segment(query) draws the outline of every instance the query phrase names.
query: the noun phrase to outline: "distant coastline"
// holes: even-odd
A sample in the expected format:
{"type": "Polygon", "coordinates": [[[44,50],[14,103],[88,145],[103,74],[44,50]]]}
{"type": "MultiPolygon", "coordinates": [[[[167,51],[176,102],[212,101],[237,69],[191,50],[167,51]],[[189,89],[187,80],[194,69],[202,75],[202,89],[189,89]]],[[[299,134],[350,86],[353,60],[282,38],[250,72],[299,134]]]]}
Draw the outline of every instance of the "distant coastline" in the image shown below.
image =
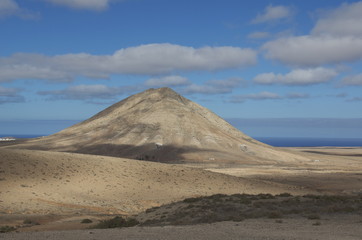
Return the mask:
{"type": "MultiPolygon", "coordinates": [[[[325,146],[336,147],[362,147],[362,138],[318,138],[296,137],[252,137],[255,139],[264,143],[277,147],[321,147],[325,146]]],[[[34,138],[41,137],[47,135],[26,134],[22,135],[16,134],[0,134],[0,138],[3,137],[26,138],[34,138]]]]}
{"type": "Polygon", "coordinates": [[[253,137],[257,140],[270,145],[277,147],[332,147],[362,147],[362,138],[316,138],[296,137],[253,137]]]}

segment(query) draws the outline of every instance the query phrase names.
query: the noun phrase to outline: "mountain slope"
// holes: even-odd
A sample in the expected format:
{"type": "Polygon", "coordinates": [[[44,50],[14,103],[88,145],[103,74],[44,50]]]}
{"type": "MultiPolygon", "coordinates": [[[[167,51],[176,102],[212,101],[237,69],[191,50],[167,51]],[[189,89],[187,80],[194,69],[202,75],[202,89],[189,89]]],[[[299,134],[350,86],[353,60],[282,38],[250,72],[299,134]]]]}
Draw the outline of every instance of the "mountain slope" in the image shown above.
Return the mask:
{"type": "Polygon", "coordinates": [[[172,162],[184,161],[189,162],[229,162],[248,163],[265,160],[279,162],[304,160],[302,157],[281,151],[253,139],[239,131],[224,120],[205,108],[185,98],[168,88],[150,89],[127,98],[109,107],[87,120],[48,137],[32,141],[22,146],[26,148],[73,152],[130,158],[153,161],[172,162]]]}

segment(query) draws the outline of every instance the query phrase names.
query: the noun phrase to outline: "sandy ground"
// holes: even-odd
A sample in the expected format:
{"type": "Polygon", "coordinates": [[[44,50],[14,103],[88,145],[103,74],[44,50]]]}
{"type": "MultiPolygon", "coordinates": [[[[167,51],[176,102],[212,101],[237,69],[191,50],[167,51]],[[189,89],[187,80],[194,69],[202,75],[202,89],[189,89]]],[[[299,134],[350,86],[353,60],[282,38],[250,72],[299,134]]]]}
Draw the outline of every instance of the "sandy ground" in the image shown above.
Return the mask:
{"type": "Polygon", "coordinates": [[[244,193],[257,194],[263,192],[275,194],[285,192],[297,194],[311,193],[312,189],[307,191],[303,188],[283,183],[266,182],[262,180],[242,178],[179,165],[173,165],[142,161],[80,154],[24,150],[16,150],[0,149],[0,156],[0,214],[56,214],[60,215],[75,214],[131,214],[139,212],[151,207],[190,197],[208,195],[219,193],[229,194],[236,193],[244,193]]]}
{"type": "Polygon", "coordinates": [[[320,148],[285,148],[284,150],[299,154],[310,159],[309,161],[302,164],[284,165],[263,165],[231,166],[221,167],[213,166],[207,170],[250,179],[256,179],[271,183],[287,183],[297,188],[311,189],[320,193],[335,194],[362,194],[362,148],[336,148],[322,147],[320,148]]]}
{"type": "Polygon", "coordinates": [[[309,160],[301,163],[260,165],[261,164],[237,165],[202,164],[194,165],[174,165],[107,157],[68,153],[22,150],[0,149],[0,226],[9,225],[21,225],[26,218],[36,219],[41,225],[19,229],[19,231],[33,231],[29,233],[14,233],[0,234],[0,239],[152,239],[362,239],[361,216],[349,215],[322,218],[319,225],[313,225],[313,221],[306,219],[283,219],[283,223],[277,223],[271,219],[246,220],[239,223],[226,222],[213,224],[177,227],[138,227],[127,229],[97,230],[71,230],[89,227],[80,223],[81,219],[90,218],[96,221],[105,217],[109,214],[134,214],[150,207],[168,203],[190,197],[223,193],[227,194],[238,193],[269,193],[276,194],[286,192],[299,195],[311,193],[332,194],[362,194],[362,148],[286,148],[282,150],[299,154],[309,160]],[[70,230],[52,232],[49,230],[70,230]]]}
{"type": "Polygon", "coordinates": [[[339,217],[317,220],[321,225],[316,225],[316,220],[300,219],[283,219],[283,223],[278,223],[274,220],[270,219],[251,219],[240,222],[226,222],[188,226],[143,227],[138,227],[118,229],[110,229],[104,230],[100,229],[84,230],[58,231],[37,232],[25,233],[14,233],[0,234],[0,239],[33,240],[51,239],[60,240],[76,239],[80,240],[97,239],[164,239],[175,240],[186,239],[190,240],[197,239],[226,239],[240,239],[257,240],[261,239],[278,240],[283,239],[306,240],[310,239],[329,240],[360,240],[362,235],[362,230],[361,226],[362,218],[357,216],[337,216],[339,217]]]}

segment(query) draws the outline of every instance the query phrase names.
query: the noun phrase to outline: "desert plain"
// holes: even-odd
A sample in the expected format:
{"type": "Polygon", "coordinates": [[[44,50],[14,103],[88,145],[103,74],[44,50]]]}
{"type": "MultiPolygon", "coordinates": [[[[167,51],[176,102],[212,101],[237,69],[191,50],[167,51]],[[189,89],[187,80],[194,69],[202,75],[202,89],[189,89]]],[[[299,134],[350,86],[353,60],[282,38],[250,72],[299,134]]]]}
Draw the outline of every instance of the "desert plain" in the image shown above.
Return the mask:
{"type": "Polygon", "coordinates": [[[124,100],[83,122],[54,135],[43,138],[0,143],[0,226],[3,232],[7,229],[15,230],[0,234],[0,239],[362,239],[362,148],[356,147],[280,148],[272,147],[254,140],[240,132],[211,112],[168,89],[152,89],[124,100]],[[99,223],[118,216],[137,220],[138,225],[130,228],[104,229],[92,229],[99,223]]]}
{"type": "Polygon", "coordinates": [[[0,226],[17,226],[17,232],[0,234],[0,239],[102,239],[108,234],[108,239],[262,239],[361,239],[362,232],[360,227],[362,223],[361,210],[355,212],[329,213],[318,214],[318,220],[311,220],[302,215],[282,217],[280,221],[267,217],[246,219],[242,221],[226,221],[175,226],[170,225],[150,226],[139,226],[128,228],[104,230],[96,229],[88,229],[90,225],[81,223],[82,219],[92,219],[93,223],[116,216],[137,216],[148,209],[181,201],[188,198],[206,196],[217,194],[274,194],[289,193],[296,197],[310,194],[323,195],[361,196],[362,186],[361,148],[289,148],[284,150],[297,153],[309,158],[309,162],[297,164],[245,165],[189,164],[169,164],[82,154],[16,149],[0,149],[1,173],[1,209],[0,226]],[[40,225],[23,224],[27,218],[40,225]]]}

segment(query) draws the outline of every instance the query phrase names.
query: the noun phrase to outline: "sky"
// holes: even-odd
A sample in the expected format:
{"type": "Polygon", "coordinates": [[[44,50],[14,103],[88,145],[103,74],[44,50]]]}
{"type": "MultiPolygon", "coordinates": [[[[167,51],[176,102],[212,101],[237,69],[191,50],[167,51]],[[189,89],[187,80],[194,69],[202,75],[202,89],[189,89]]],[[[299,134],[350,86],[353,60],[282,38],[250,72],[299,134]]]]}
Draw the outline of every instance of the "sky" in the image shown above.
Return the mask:
{"type": "Polygon", "coordinates": [[[185,0],[181,1],[159,0],[0,0],[0,134],[51,134],[80,121],[87,119],[105,108],[129,96],[150,88],[169,87],[188,98],[211,110],[251,136],[274,137],[361,137],[362,130],[362,1],[318,0],[265,0],[185,0]]]}

